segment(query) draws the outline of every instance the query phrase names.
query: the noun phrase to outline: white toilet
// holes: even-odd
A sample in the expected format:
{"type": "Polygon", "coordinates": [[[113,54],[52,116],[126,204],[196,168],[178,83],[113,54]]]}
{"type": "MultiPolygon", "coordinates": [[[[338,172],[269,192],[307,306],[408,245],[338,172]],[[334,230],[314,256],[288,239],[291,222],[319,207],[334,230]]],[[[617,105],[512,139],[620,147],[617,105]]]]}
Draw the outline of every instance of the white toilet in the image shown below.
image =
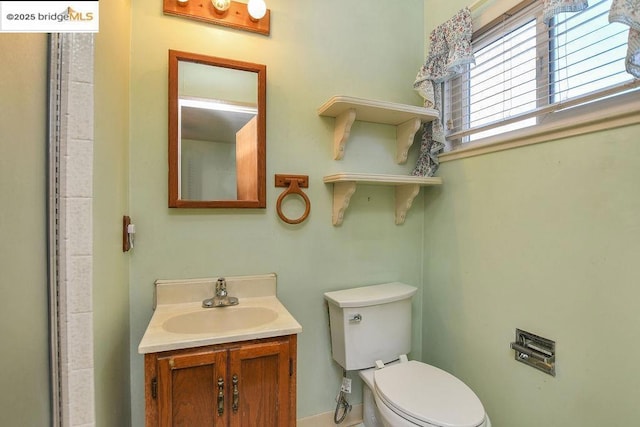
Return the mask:
{"type": "Polygon", "coordinates": [[[454,376],[442,370],[418,361],[408,361],[406,355],[411,350],[411,299],[418,289],[405,284],[396,282],[324,293],[329,306],[332,349],[333,358],[347,371],[358,370],[364,383],[363,398],[363,417],[365,427],[491,427],[491,423],[479,399],[471,389],[454,376]]]}

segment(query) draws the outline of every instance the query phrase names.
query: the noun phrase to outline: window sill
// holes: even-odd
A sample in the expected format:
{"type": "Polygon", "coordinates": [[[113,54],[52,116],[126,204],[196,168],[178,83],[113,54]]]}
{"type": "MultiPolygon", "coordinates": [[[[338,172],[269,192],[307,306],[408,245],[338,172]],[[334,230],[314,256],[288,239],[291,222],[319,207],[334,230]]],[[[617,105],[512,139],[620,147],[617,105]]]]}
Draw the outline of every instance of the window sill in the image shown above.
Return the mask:
{"type": "Polygon", "coordinates": [[[470,143],[455,147],[439,155],[440,162],[444,162],[466,158],[514,148],[561,139],[640,123],[640,94],[637,90],[632,92],[612,98],[554,113],[543,118],[540,124],[526,128],[486,138],[470,143]]]}

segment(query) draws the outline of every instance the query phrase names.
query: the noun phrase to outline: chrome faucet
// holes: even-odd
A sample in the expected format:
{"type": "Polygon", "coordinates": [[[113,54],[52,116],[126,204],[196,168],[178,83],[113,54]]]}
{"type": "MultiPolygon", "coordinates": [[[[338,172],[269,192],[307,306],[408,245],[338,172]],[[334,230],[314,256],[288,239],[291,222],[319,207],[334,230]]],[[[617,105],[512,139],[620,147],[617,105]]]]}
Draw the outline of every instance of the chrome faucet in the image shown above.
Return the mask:
{"type": "Polygon", "coordinates": [[[206,308],[219,307],[224,307],[238,304],[238,299],[234,297],[229,297],[228,295],[225,278],[221,277],[216,280],[215,295],[213,298],[205,299],[202,303],[202,307],[206,308]]]}
{"type": "Polygon", "coordinates": [[[223,278],[218,278],[216,284],[216,286],[215,297],[220,298],[227,298],[228,294],[226,288],[226,280],[223,278]]]}

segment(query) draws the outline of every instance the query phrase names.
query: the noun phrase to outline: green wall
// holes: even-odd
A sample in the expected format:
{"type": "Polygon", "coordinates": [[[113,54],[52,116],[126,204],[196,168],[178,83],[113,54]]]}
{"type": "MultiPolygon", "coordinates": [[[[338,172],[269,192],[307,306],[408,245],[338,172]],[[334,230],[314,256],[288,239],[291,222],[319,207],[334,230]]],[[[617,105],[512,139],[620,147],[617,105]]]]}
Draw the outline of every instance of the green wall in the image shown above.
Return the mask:
{"type": "Polygon", "coordinates": [[[111,0],[100,4],[100,32],[95,36],[94,89],[94,122],[95,134],[93,171],[94,175],[94,198],[93,213],[94,228],[93,288],[95,417],[97,427],[125,427],[130,425],[129,310],[129,260],[132,255],[122,252],[122,216],[128,214],[129,161],[128,157],[129,139],[130,11],[130,0],[111,0]]]}
{"type": "Polygon", "coordinates": [[[0,338],[3,342],[0,354],[0,411],[4,425],[36,427],[51,424],[48,323],[46,213],[47,123],[47,36],[43,34],[1,34],[0,39],[0,92],[2,99],[0,106],[0,191],[3,201],[0,205],[0,282],[3,296],[0,300],[0,338]]]}
{"type": "MultiPolygon", "coordinates": [[[[640,413],[636,396],[640,381],[636,357],[640,350],[640,316],[638,311],[640,266],[640,163],[639,126],[632,126],[444,163],[439,172],[445,184],[425,199],[425,247],[423,314],[423,360],[449,370],[468,383],[480,396],[496,427],[571,426],[627,426],[636,424],[640,413]],[[516,327],[557,341],[557,374],[554,378],[516,361],[508,345],[513,341],[516,327]]],[[[467,3],[457,0],[458,6],[437,1],[424,30],[428,32],[467,3]]]]}
{"type": "Polygon", "coordinates": [[[446,185],[425,204],[425,279],[423,310],[423,358],[460,376],[479,394],[496,426],[632,426],[638,418],[637,391],[640,380],[636,356],[640,350],[640,316],[637,311],[640,244],[640,148],[637,137],[640,127],[635,126],[445,163],[440,172],[446,185]],[[557,341],[557,374],[554,378],[515,361],[510,345],[517,327],[557,341]]]}
{"type": "MultiPolygon", "coordinates": [[[[420,105],[421,100],[411,86],[423,58],[423,0],[406,0],[389,7],[386,2],[328,0],[323,2],[271,0],[267,3],[273,14],[270,37],[163,15],[158,0],[139,0],[132,3],[130,183],[130,207],[138,232],[130,267],[131,315],[132,425],[143,425],[143,357],[135,352],[152,313],[153,280],[276,272],[278,276],[278,296],[304,328],[299,338],[298,377],[298,418],[333,410],[342,372],[331,359],[328,320],[322,293],[330,290],[397,280],[421,287],[423,216],[421,208],[410,209],[405,225],[394,225],[394,191],[386,187],[361,187],[353,196],[342,227],[331,225],[332,186],[323,184],[322,176],[341,171],[408,174],[415,162],[417,149],[412,150],[407,166],[394,164],[395,129],[389,126],[355,122],[344,160],[332,161],[333,118],[318,117],[316,109],[332,96],[340,94],[420,105]],[[267,68],[267,208],[263,210],[191,210],[167,208],[167,61],[169,48],[265,64],[267,68]],[[275,211],[275,202],[282,189],[273,187],[274,173],[309,174],[310,186],[307,191],[312,204],[310,218],[296,227],[281,222],[275,211]]],[[[414,355],[420,357],[420,293],[414,301],[416,323],[414,355]]],[[[358,391],[352,398],[355,403],[361,399],[358,391]]],[[[423,194],[414,203],[420,207],[423,194]]]]}

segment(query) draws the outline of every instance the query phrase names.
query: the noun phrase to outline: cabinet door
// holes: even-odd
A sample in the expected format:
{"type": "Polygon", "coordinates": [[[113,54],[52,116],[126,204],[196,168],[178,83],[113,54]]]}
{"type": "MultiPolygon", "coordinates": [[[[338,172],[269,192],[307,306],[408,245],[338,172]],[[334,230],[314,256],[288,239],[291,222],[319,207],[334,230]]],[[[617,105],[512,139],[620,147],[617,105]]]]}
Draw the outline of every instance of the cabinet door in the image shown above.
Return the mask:
{"type": "Polygon", "coordinates": [[[230,350],[230,361],[229,378],[231,382],[232,408],[230,415],[230,427],[287,427],[290,423],[291,400],[290,395],[293,368],[290,359],[290,346],[288,338],[276,341],[244,345],[230,350]]]}
{"type": "Polygon", "coordinates": [[[226,374],[227,364],[227,351],[223,350],[195,352],[159,357],[157,362],[158,376],[158,426],[163,427],[203,427],[222,426],[226,425],[229,391],[226,374]]]}

